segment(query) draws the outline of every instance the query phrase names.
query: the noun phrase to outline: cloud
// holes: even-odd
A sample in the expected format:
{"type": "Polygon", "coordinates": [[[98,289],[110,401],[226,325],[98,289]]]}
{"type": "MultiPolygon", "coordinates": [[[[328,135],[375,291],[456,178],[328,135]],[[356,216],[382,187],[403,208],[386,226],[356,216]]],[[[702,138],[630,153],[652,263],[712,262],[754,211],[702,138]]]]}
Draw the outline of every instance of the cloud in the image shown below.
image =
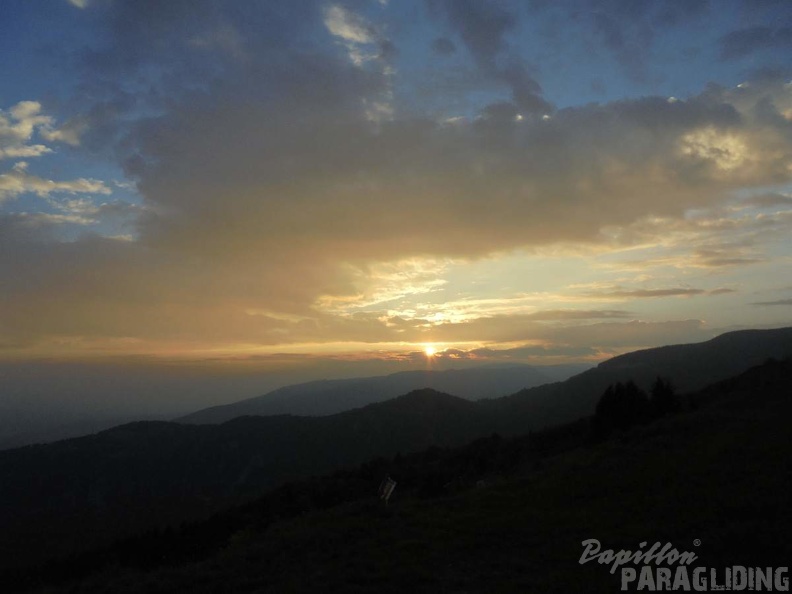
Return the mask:
{"type": "MultiPolygon", "coordinates": [[[[38,292],[5,260],[4,277],[14,278],[18,291],[7,297],[3,308],[15,314],[12,334],[18,337],[92,334],[234,344],[271,344],[319,340],[332,335],[354,340],[427,340],[428,328],[414,329],[417,323],[388,325],[374,318],[337,319],[326,309],[329,303],[379,304],[438,288],[436,270],[398,275],[371,294],[361,283],[377,276],[378,264],[428,256],[469,259],[520,246],[538,246],[567,241],[597,243],[603,224],[627,224],[659,208],[672,218],[690,207],[714,202],[729,185],[713,157],[682,152],[685,134],[712,126],[739,134],[760,156],[763,136],[774,137],[729,103],[726,90],[716,101],[707,96],[672,105],[663,100],[642,100],[562,110],[551,121],[519,124],[498,119],[470,122],[451,128],[409,119],[374,130],[354,99],[378,92],[378,86],[343,65],[311,60],[271,71],[288,87],[288,102],[278,95],[251,102],[259,90],[233,78],[227,87],[198,101],[175,104],[173,111],[134,126],[124,143],[145,161],[137,182],[148,207],[140,222],[141,238],[132,245],[102,244],[103,261],[87,258],[87,248],[98,240],[36,248],[36,256],[17,245],[17,259],[49,279],[46,293],[38,292]],[[93,280],[75,294],[74,280],[56,274],[60,268],[93,280]],[[272,311],[276,316],[249,316],[252,310],[272,311]],[[72,295],[54,303],[42,295],[72,295]],[[285,314],[302,318],[297,324],[277,317],[285,314]]],[[[500,340],[515,333],[515,318],[439,328],[447,340],[500,340]]],[[[784,159],[783,153],[731,169],[736,185],[747,179],[764,180],[784,159]]],[[[660,297],[692,292],[675,288],[669,292],[626,290],[609,298],[660,297]]],[[[727,254],[701,251],[697,254],[707,266],[726,265],[727,254]]],[[[55,186],[64,191],[91,191],[103,188],[84,184],[55,186]]],[[[27,190],[53,191],[53,185],[27,179],[27,190]]],[[[524,323],[542,322],[537,315],[524,323]]],[[[756,102],[764,95],[755,89],[756,102]]]]}
{"type": "Polygon", "coordinates": [[[601,258],[597,265],[602,270],[640,271],[649,275],[679,273],[701,275],[701,269],[709,269],[708,274],[725,274],[742,267],[760,264],[772,264],[778,257],[778,249],[785,250],[784,244],[792,228],[792,218],[785,195],[763,192],[748,198],[727,200],[708,208],[691,210],[681,217],[645,217],[625,226],[602,228],[602,235],[615,251],[601,258]]]}
{"type": "Polygon", "coordinates": [[[614,318],[627,318],[632,317],[631,312],[620,310],[549,310],[532,313],[525,316],[529,319],[544,321],[573,320],[607,319],[614,318]]]}
{"type": "Polygon", "coordinates": [[[447,56],[452,54],[456,52],[456,47],[454,43],[449,39],[445,37],[438,37],[432,41],[431,45],[431,49],[437,54],[443,56],[447,56]]]}
{"type": "Polygon", "coordinates": [[[102,182],[97,180],[80,178],[75,180],[63,181],[51,181],[28,173],[28,163],[19,161],[11,170],[6,173],[0,174],[0,203],[26,193],[31,193],[43,197],[47,197],[51,195],[64,193],[69,194],[110,194],[111,190],[102,182]]]}
{"type": "Polygon", "coordinates": [[[372,43],[376,41],[378,37],[376,30],[361,17],[339,5],[330,5],[325,12],[325,24],[330,32],[334,35],[341,38],[346,41],[361,44],[372,43]]]}
{"type": "Polygon", "coordinates": [[[635,348],[700,341],[711,338],[713,332],[707,329],[703,321],[694,319],[662,322],[646,322],[637,320],[626,323],[598,323],[585,326],[561,328],[548,331],[548,336],[559,342],[565,341],[569,343],[583,345],[596,345],[600,347],[623,348],[635,348]]]}
{"type": "Polygon", "coordinates": [[[383,73],[391,73],[391,68],[387,65],[397,53],[396,47],[386,36],[380,28],[375,26],[362,16],[338,4],[333,4],[324,9],[324,25],[331,34],[340,40],[347,50],[350,61],[355,65],[359,67],[378,63],[383,73]]]}
{"type": "Polygon", "coordinates": [[[44,139],[51,142],[61,142],[73,146],[79,146],[82,135],[89,129],[89,120],[85,117],[76,117],[66,122],[58,128],[46,128],[41,130],[41,134],[44,139]]]}
{"type": "MultiPolygon", "coordinates": [[[[43,219],[35,232],[20,219],[6,220],[0,264],[4,334],[19,342],[48,342],[131,338],[171,345],[221,345],[228,350],[331,340],[375,341],[427,340],[434,331],[449,341],[523,340],[551,324],[623,316],[585,304],[579,313],[560,313],[566,304],[521,310],[522,315],[449,323],[416,310],[413,319],[396,313],[441,290],[442,261],[471,261],[517,249],[535,250],[572,244],[590,252],[634,245],[645,239],[678,244],[692,231],[686,212],[718,204],[742,188],[787,184],[792,176],[792,145],[786,112],[792,108],[792,89],[782,81],[766,79],[738,88],[709,87],[681,101],[650,97],[559,109],[547,121],[538,116],[549,106],[535,79],[508,42],[518,16],[497,3],[432,2],[433,11],[470,55],[492,101],[487,109],[448,126],[399,97],[400,72],[380,57],[361,66],[350,60],[347,44],[369,46],[381,56],[382,30],[343,3],[244,3],[234,9],[208,0],[160,2],[136,1],[109,4],[95,15],[105,43],[83,53],[83,82],[74,103],[83,107],[88,130],[75,136],[86,148],[117,158],[142,197],[134,242],[87,236],[65,243],[46,233],[43,219]],[[218,31],[219,24],[231,26],[246,59],[238,59],[218,43],[194,44],[218,31]],[[609,227],[630,230],[618,243],[602,234],[609,227]],[[390,116],[372,119],[372,109],[386,101],[390,116]],[[441,263],[423,270],[401,265],[404,261],[441,263]],[[649,217],[662,222],[633,229],[649,217]]],[[[4,199],[29,191],[43,197],[110,192],[106,184],[90,179],[51,181],[18,167],[0,177],[4,199]]],[[[700,239],[687,253],[709,267],[760,259],[750,245],[733,247],[700,239]]],[[[46,127],[40,112],[26,105],[4,120],[16,146],[32,146],[30,132],[46,127]]],[[[648,289],[623,288],[621,298],[671,297],[660,282],[648,289]]],[[[55,215],[96,218],[77,204],[55,215]]],[[[471,306],[460,313],[481,318],[486,307],[471,306]]],[[[450,307],[461,301],[459,295],[443,295],[450,307]]]]}
{"type": "Polygon", "coordinates": [[[741,205],[750,207],[767,208],[773,208],[777,207],[792,208],[792,197],[787,195],[776,193],[766,193],[746,199],[741,202],[741,205]]]}
{"type": "Polygon", "coordinates": [[[792,49],[792,27],[778,27],[756,26],[732,31],[720,39],[720,56],[722,60],[727,61],[739,60],[755,52],[765,49],[776,49],[783,50],[792,49]]]}
{"type": "MultiPolygon", "coordinates": [[[[625,2],[618,0],[589,0],[585,2],[550,2],[536,1],[529,3],[530,17],[536,19],[549,12],[561,15],[554,20],[565,28],[573,26],[578,37],[582,37],[589,51],[597,52],[600,47],[612,56],[626,77],[635,83],[646,84],[652,81],[652,73],[649,66],[655,47],[655,41],[667,31],[700,21],[709,11],[708,0],[695,0],[687,2],[668,0],[625,2]]],[[[559,34],[552,29],[542,32],[554,42],[559,42],[551,36],[559,34]]]]}
{"type": "Polygon", "coordinates": [[[504,48],[504,34],[515,27],[518,17],[501,3],[479,3],[468,0],[453,2],[441,0],[432,0],[428,3],[432,9],[444,15],[452,26],[458,33],[471,53],[481,62],[490,66],[494,65],[495,58],[504,48]]]}
{"type": "Polygon", "coordinates": [[[12,159],[19,158],[34,158],[50,152],[52,150],[43,145],[29,145],[27,146],[11,146],[0,149],[0,159],[8,158],[12,159]]]}
{"type": "Polygon", "coordinates": [[[618,17],[605,12],[596,12],[591,16],[594,28],[605,47],[610,50],[632,79],[640,81],[645,79],[644,67],[648,50],[651,46],[653,34],[652,29],[646,25],[638,27],[634,24],[632,28],[625,28],[618,17]]]}
{"type": "Polygon", "coordinates": [[[692,287],[646,288],[631,289],[617,286],[606,286],[594,291],[584,292],[582,296],[589,299],[596,300],[648,299],[676,297],[712,296],[731,293],[735,292],[734,289],[724,287],[712,290],[706,290],[692,287]]]}
{"type": "Polygon", "coordinates": [[[359,267],[348,266],[346,272],[355,290],[353,294],[340,296],[328,295],[320,297],[316,304],[319,309],[329,312],[342,313],[389,303],[410,296],[420,295],[436,291],[448,282],[441,278],[448,263],[442,260],[424,259],[408,259],[394,262],[369,263],[359,267]]]}
{"type": "Polygon", "coordinates": [[[219,25],[216,29],[198,35],[188,40],[188,42],[192,47],[201,48],[209,50],[217,49],[228,54],[236,59],[244,59],[248,56],[244,48],[244,41],[238,30],[229,23],[219,25]]]}
{"type": "Polygon", "coordinates": [[[76,214],[57,214],[39,212],[35,213],[19,213],[11,216],[14,220],[15,224],[21,228],[49,228],[54,225],[66,224],[89,225],[96,222],[95,219],[76,214]]]}
{"type": "Polygon", "coordinates": [[[429,0],[428,4],[432,12],[446,19],[454,32],[459,35],[481,71],[493,79],[508,85],[512,93],[512,99],[518,109],[527,113],[542,115],[553,111],[553,107],[542,95],[542,88],[536,79],[530,74],[529,69],[520,57],[509,49],[505,37],[508,32],[514,29],[517,23],[517,15],[499,3],[487,3],[468,0],[429,0]]]}
{"type": "MultiPolygon", "coordinates": [[[[491,362],[512,362],[542,361],[546,364],[556,358],[562,359],[597,358],[600,353],[596,348],[589,346],[578,346],[556,345],[550,343],[541,345],[530,345],[506,348],[492,348],[486,347],[467,350],[449,349],[436,353],[434,358],[440,361],[462,361],[467,360],[474,361],[479,364],[491,362]]],[[[424,354],[419,352],[418,358],[424,354]]]]}
{"type": "Polygon", "coordinates": [[[681,287],[677,288],[649,289],[637,289],[629,290],[620,288],[616,288],[611,290],[587,293],[586,296],[593,298],[604,298],[608,299],[613,298],[637,298],[641,299],[648,298],[677,297],[689,297],[699,295],[707,294],[707,292],[701,289],[681,287]]]}
{"type": "Polygon", "coordinates": [[[6,111],[0,109],[0,160],[7,159],[38,157],[52,152],[52,149],[42,144],[30,144],[36,134],[48,142],[61,142],[74,146],[80,145],[80,136],[88,129],[88,120],[84,117],[75,117],[56,129],[54,117],[42,114],[42,104],[37,101],[21,101],[6,111]]]}
{"type": "Polygon", "coordinates": [[[792,298],[788,299],[784,299],[772,301],[756,302],[752,303],[752,305],[759,306],[788,306],[792,305],[792,298]]]}
{"type": "MultiPolygon", "coordinates": [[[[190,226],[172,237],[167,229],[180,221],[164,217],[148,230],[168,241],[189,242],[194,234],[196,247],[223,253],[223,235],[209,231],[218,227],[231,228],[254,245],[283,244],[297,237],[295,246],[321,245],[342,259],[356,259],[367,253],[373,260],[428,253],[471,256],[518,246],[568,240],[595,240],[602,224],[627,224],[653,210],[655,214],[680,215],[685,209],[711,203],[729,187],[789,177],[789,153],[779,132],[754,122],[728,102],[728,92],[675,103],[649,99],[563,110],[546,122],[527,123],[497,116],[453,127],[439,127],[423,120],[403,121],[377,129],[369,128],[365,118],[345,97],[379,92],[347,72],[346,84],[338,87],[319,71],[313,79],[323,86],[322,102],[314,104],[314,84],[291,73],[291,105],[275,119],[266,116],[281,102],[238,105],[230,90],[209,103],[187,106],[168,117],[141,123],[131,138],[152,165],[142,176],[140,186],[149,201],[173,213],[183,212],[190,226]],[[740,143],[740,157],[729,157],[729,168],[721,165],[728,148],[715,148],[721,134],[740,143]],[[706,132],[696,141],[702,149],[690,150],[691,135],[706,132]]],[[[756,102],[764,95],[757,89],[756,102]]]]}
{"type": "Polygon", "coordinates": [[[8,158],[24,158],[37,157],[52,151],[47,147],[40,144],[28,144],[37,130],[48,130],[53,121],[50,117],[41,114],[41,104],[34,101],[22,101],[13,106],[6,112],[0,109],[0,160],[8,158]]]}
{"type": "MultiPolygon", "coordinates": [[[[711,337],[711,332],[701,320],[684,320],[653,322],[634,320],[627,322],[601,322],[558,325],[521,324],[512,322],[512,330],[509,334],[493,332],[491,324],[476,323],[455,327],[451,326],[435,329],[427,336],[426,341],[442,344],[446,342],[453,344],[462,337],[481,335],[490,337],[499,334],[493,342],[518,344],[520,348],[539,348],[545,350],[556,349],[605,351],[609,349],[623,350],[662,345],[705,340],[711,337]]],[[[486,346],[481,348],[499,348],[486,346]]]]}
{"type": "Polygon", "coordinates": [[[744,249],[737,247],[729,247],[725,248],[715,248],[707,249],[703,248],[695,250],[695,261],[700,267],[711,268],[756,264],[764,261],[764,258],[757,256],[750,256],[746,254],[744,249]]]}

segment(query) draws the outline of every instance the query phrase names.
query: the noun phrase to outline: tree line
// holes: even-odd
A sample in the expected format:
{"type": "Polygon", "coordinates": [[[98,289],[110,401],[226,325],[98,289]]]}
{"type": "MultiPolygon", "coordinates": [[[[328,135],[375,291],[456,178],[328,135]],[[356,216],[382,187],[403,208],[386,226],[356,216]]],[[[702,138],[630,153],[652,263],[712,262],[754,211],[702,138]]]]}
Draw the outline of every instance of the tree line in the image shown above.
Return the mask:
{"type": "Polygon", "coordinates": [[[592,431],[594,439],[604,439],[616,431],[624,431],[633,426],[645,424],[655,419],[678,413],[682,408],[681,402],[672,383],[666,379],[657,377],[648,394],[631,380],[609,385],[598,401],[592,423],[592,431]]]}

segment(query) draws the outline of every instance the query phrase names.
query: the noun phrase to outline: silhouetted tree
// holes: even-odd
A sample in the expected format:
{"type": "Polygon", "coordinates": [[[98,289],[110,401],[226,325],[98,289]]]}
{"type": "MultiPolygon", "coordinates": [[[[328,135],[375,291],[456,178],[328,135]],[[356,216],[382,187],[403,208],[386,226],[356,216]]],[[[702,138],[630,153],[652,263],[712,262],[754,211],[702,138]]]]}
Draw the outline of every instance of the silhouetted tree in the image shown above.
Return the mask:
{"type": "Polygon", "coordinates": [[[626,429],[635,424],[648,422],[650,415],[649,401],[646,393],[642,390],[631,380],[624,384],[622,393],[618,394],[617,388],[617,399],[620,403],[620,407],[622,414],[618,417],[617,426],[620,429],[626,429]]]}
{"type": "Polygon", "coordinates": [[[650,410],[649,403],[646,393],[631,380],[625,383],[620,382],[607,387],[596,406],[593,427],[595,438],[607,437],[614,429],[623,431],[637,423],[645,423],[650,417],[650,410]]]}
{"type": "Polygon", "coordinates": [[[669,380],[657,377],[651,389],[650,396],[650,402],[653,415],[659,417],[679,412],[681,407],[679,399],[676,394],[675,389],[669,380]]]}

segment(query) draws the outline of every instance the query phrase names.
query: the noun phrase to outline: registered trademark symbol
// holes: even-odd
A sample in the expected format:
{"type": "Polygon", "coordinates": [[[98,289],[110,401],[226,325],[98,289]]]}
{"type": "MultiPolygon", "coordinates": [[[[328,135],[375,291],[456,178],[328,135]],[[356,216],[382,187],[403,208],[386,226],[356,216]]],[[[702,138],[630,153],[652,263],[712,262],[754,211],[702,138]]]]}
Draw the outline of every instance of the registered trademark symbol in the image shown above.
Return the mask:
{"type": "Polygon", "coordinates": [[[693,544],[695,545],[693,546],[699,547],[701,544],[701,540],[699,539],[694,539],[693,544]]]}

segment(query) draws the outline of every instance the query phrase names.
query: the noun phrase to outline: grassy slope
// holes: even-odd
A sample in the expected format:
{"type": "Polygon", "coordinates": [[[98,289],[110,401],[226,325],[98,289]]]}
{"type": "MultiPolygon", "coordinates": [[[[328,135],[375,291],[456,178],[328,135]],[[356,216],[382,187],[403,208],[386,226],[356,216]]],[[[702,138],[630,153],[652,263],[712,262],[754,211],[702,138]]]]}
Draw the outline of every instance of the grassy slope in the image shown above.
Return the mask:
{"type": "Polygon", "coordinates": [[[401,497],[398,488],[388,508],[374,500],[357,502],[280,521],[261,532],[251,526],[237,532],[224,549],[205,561],[145,573],[115,566],[69,589],[73,592],[405,592],[616,592],[620,582],[601,565],[578,565],[583,539],[598,538],[605,548],[636,548],[640,541],[671,543],[680,550],[694,550],[700,558],[696,565],[718,567],[734,564],[767,566],[788,564],[792,551],[788,536],[792,521],[789,499],[792,472],[789,422],[792,405],[788,367],[783,382],[762,372],[720,384],[699,398],[708,404],[696,411],[634,429],[622,438],[550,458],[508,479],[495,479],[487,486],[432,500],[401,497]]]}

